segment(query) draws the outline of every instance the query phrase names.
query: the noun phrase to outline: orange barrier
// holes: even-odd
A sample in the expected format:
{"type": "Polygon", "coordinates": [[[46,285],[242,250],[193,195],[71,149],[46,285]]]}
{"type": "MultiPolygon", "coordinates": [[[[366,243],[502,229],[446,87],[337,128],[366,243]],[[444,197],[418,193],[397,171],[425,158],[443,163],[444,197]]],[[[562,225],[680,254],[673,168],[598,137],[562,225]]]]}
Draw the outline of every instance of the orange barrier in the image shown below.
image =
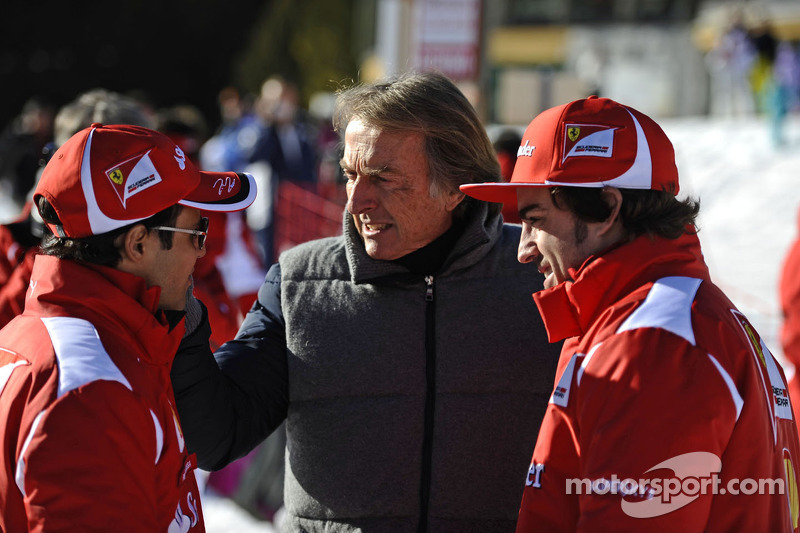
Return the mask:
{"type": "Polygon", "coordinates": [[[306,183],[300,184],[283,180],[279,185],[275,205],[275,237],[274,246],[276,258],[283,251],[303,242],[319,238],[340,235],[342,231],[343,212],[346,201],[346,193],[343,185],[332,184],[306,183]]]}

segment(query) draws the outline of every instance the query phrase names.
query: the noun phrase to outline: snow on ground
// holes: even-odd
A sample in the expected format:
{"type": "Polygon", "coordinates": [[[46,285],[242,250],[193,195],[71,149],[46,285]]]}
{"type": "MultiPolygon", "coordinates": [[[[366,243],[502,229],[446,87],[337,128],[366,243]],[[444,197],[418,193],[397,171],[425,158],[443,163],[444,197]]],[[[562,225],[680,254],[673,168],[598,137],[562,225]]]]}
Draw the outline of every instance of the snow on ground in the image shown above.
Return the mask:
{"type": "Polygon", "coordinates": [[[201,497],[203,512],[207,533],[272,533],[276,531],[270,522],[261,521],[254,518],[231,500],[208,491],[201,497]]]}
{"type": "MultiPolygon", "coordinates": [[[[778,340],[780,317],[777,288],[781,265],[790,244],[796,235],[798,207],[800,198],[800,116],[793,116],[786,122],[786,146],[775,148],[770,141],[769,126],[765,119],[755,117],[731,119],[685,118],[659,121],[674,145],[681,182],[681,194],[700,198],[699,235],[712,278],[751,321],[776,356],[782,356],[778,340]]],[[[231,501],[207,492],[202,500],[208,533],[269,533],[275,531],[270,524],[256,520],[231,501]]],[[[0,220],[10,219],[9,208],[0,196],[0,220]]]]}

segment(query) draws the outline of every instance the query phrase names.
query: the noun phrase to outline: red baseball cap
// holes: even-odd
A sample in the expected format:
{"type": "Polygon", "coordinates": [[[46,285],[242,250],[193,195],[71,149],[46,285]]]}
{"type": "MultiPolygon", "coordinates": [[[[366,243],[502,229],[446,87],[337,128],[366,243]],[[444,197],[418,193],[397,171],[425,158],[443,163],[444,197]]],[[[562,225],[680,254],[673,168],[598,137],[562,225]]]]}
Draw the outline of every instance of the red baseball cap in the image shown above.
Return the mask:
{"type": "Polygon", "coordinates": [[[522,139],[511,180],[506,183],[485,183],[461,185],[460,189],[466,194],[481,200],[501,203],[516,202],[517,188],[546,186],[597,187],[609,186],[625,189],[667,190],[677,195],[679,191],[678,175],[672,143],[657,123],[639,111],[606,98],[593,96],[546,110],[538,115],[528,126],[522,139]]]}
{"type": "Polygon", "coordinates": [[[57,150],[45,168],[34,192],[34,203],[42,196],[52,205],[61,221],[61,226],[47,224],[51,231],[61,237],[79,238],[108,232],[150,217],[172,205],[179,204],[207,211],[238,211],[251,205],[257,195],[254,177],[244,173],[199,171],[176,144],[166,135],[143,127],[128,125],[104,125],[96,123],[74,135],[57,150]]]}

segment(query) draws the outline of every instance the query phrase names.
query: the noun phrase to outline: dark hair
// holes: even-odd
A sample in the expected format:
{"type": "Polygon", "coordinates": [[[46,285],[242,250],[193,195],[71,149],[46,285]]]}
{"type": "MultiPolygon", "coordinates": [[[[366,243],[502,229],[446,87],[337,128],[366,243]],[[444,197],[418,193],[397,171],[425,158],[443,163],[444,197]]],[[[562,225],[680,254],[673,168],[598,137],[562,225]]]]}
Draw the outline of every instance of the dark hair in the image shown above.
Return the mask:
{"type": "MultiPolygon", "coordinates": [[[[633,236],[647,235],[651,237],[658,236],[674,240],[685,233],[695,232],[694,227],[700,206],[699,200],[688,198],[679,201],[671,191],[659,191],[635,189],[618,189],[622,195],[622,203],[620,211],[620,220],[626,231],[633,236]]],[[[554,205],[560,209],[569,210],[584,222],[599,222],[605,220],[610,216],[612,209],[602,197],[603,188],[571,187],[555,186],[550,190],[554,205]]]]}
{"type": "MultiPolygon", "coordinates": [[[[113,267],[117,266],[122,257],[115,242],[118,237],[126,233],[136,225],[144,225],[150,232],[153,226],[174,226],[182,208],[178,203],[148,218],[106,233],[80,238],[60,238],[46,231],[41,247],[41,253],[61,258],[113,267]]],[[[39,197],[37,206],[41,216],[45,223],[61,225],[61,221],[52,205],[43,197],[39,197]]],[[[173,232],[159,232],[159,238],[163,249],[171,249],[173,241],[173,232]]]]}
{"type": "Polygon", "coordinates": [[[493,143],[493,147],[497,153],[507,153],[512,155],[516,158],[517,153],[520,147],[522,140],[522,135],[516,129],[510,128],[506,128],[501,131],[493,143]]]}
{"type": "MultiPolygon", "coordinates": [[[[342,133],[351,120],[358,119],[371,126],[391,132],[419,133],[424,138],[432,196],[458,191],[460,184],[501,181],[500,167],[493,147],[474,107],[454,83],[442,74],[427,72],[405,74],[382,83],[358,85],[339,91],[333,114],[333,124],[336,131],[342,133]]],[[[454,216],[462,217],[475,200],[468,197],[454,210],[454,216]]],[[[490,204],[490,211],[499,212],[501,204],[490,204]]]]}

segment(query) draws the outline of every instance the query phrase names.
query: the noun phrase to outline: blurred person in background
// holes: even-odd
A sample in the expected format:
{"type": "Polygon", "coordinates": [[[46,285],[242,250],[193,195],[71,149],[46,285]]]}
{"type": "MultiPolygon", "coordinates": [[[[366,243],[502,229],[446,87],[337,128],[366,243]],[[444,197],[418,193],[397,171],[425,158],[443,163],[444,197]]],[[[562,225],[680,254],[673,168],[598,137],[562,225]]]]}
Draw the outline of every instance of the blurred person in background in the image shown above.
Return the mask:
{"type": "Polygon", "coordinates": [[[24,105],[19,115],[12,120],[0,134],[0,196],[8,203],[7,207],[17,214],[23,211],[27,196],[33,186],[44,155],[45,148],[52,138],[55,107],[49,100],[43,97],[31,97],[24,105]]]}
{"type": "Polygon", "coordinates": [[[333,127],[333,112],[336,96],[333,92],[316,92],[309,101],[309,114],[314,120],[314,126],[318,133],[316,137],[317,167],[317,175],[318,191],[326,198],[339,200],[341,187],[345,182],[339,164],[342,154],[342,144],[338,134],[333,127]]]}
{"type": "Polygon", "coordinates": [[[195,261],[204,254],[208,225],[198,209],[223,210],[245,209],[257,194],[251,177],[239,173],[200,173],[168,137],[150,129],[127,125],[107,126],[97,123],[76,133],[59,148],[45,168],[32,197],[49,232],[36,259],[24,311],[0,331],[0,512],[0,530],[8,532],[35,531],[160,531],[203,532],[205,528],[195,474],[195,459],[186,448],[169,377],[172,358],[184,332],[185,307],[195,261]],[[220,190],[219,181],[234,184],[220,190]]]}
{"type": "Polygon", "coordinates": [[[755,98],[757,112],[763,114],[769,113],[770,101],[774,96],[775,82],[773,70],[777,52],[778,40],[775,36],[770,21],[763,18],[752,25],[749,36],[756,53],[756,58],[750,73],[750,80],[755,98]]]}
{"type": "Polygon", "coordinates": [[[37,213],[32,208],[32,202],[27,202],[20,217],[6,224],[0,225],[0,328],[6,324],[17,315],[22,313],[24,306],[25,295],[28,288],[35,256],[38,252],[43,234],[43,227],[37,213]]]}
{"type": "Polygon", "coordinates": [[[542,277],[532,266],[519,264],[514,258],[521,227],[502,223],[499,206],[467,199],[457,188],[462,183],[501,179],[497,157],[473,106],[450,80],[439,74],[423,73],[352,87],[338,94],[334,125],[344,136],[344,154],[340,162],[347,180],[348,203],[343,216],[343,235],[304,243],[282,254],[270,271],[236,338],[210,353],[207,323],[191,324],[173,365],[172,377],[187,443],[204,469],[218,469],[247,453],[286,419],[285,531],[469,531],[506,532],[514,530],[526,467],[551,390],[559,344],[549,345],[528,294],[542,289],[542,277]]]}
{"type": "Polygon", "coordinates": [[[737,10],[732,13],[729,25],[721,35],[706,57],[711,83],[711,111],[713,115],[730,116],[744,116],[753,114],[756,109],[755,97],[750,78],[753,67],[757,59],[757,52],[744,21],[742,13],[737,10]]]}
{"type": "Polygon", "coordinates": [[[272,264],[275,252],[275,210],[279,184],[286,181],[308,186],[317,182],[317,131],[308,113],[301,106],[300,95],[296,84],[279,76],[271,76],[263,82],[255,106],[262,130],[249,161],[253,165],[251,172],[264,176],[264,182],[259,183],[262,194],[254,208],[248,211],[248,220],[259,241],[265,264],[272,264]]]}
{"type": "Polygon", "coordinates": [[[253,108],[252,98],[247,95],[242,95],[236,88],[229,86],[219,90],[218,101],[221,119],[221,126],[200,146],[199,159],[204,168],[245,168],[252,159],[255,148],[262,134],[262,125],[253,108]]]}
{"type": "MultiPolygon", "coordinates": [[[[36,253],[44,233],[42,221],[32,202],[32,189],[43,167],[39,166],[29,186],[21,215],[15,220],[0,226],[0,328],[22,312],[36,253]]],[[[48,139],[43,157],[47,158],[74,134],[95,122],[107,124],[129,124],[147,127],[153,127],[152,119],[140,104],[132,98],[99,87],[81,94],[71,102],[63,106],[55,116],[52,132],[52,139],[48,139]]]]}
{"type": "MultiPolygon", "coordinates": [[[[493,146],[497,154],[498,160],[500,165],[502,178],[506,182],[510,181],[516,161],[522,138],[521,134],[515,128],[503,128],[498,134],[493,146]]],[[[514,202],[503,205],[502,214],[505,222],[510,223],[521,223],[516,206],[514,202]]]]}
{"type": "Polygon", "coordinates": [[[308,113],[301,105],[299,92],[295,83],[274,75],[263,82],[256,105],[256,109],[265,127],[266,132],[259,140],[252,160],[265,160],[271,165],[279,180],[287,180],[295,182],[317,182],[317,160],[316,145],[317,131],[308,113]]]}
{"type": "Polygon", "coordinates": [[[245,213],[247,225],[254,235],[259,257],[262,264],[270,264],[272,255],[272,242],[266,237],[271,235],[271,231],[265,232],[271,226],[273,219],[274,188],[272,182],[272,166],[261,160],[256,161],[255,155],[257,146],[265,134],[265,128],[254,108],[254,98],[250,95],[242,95],[237,88],[229,86],[219,91],[218,102],[222,123],[218,130],[202,144],[199,154],[200,167],[209,170],[231,168],[247,171],[256,179],[260,193],[256,201],[245,213]]]}
{"type": "Polygon", "coordinates": [[[785,145],[786,141],[785,134],[785,120],[789,112],[797,107],[800,96],[800,57],[792,43],[785,41],[780,41],[777,46],[775,61],[773,67],[772,92],[768,108],[771,126],[771,139],[774,146],[779,147],[785,145]]]}
{"type": "Polygon", "coordinates": [[[79,95],[71,102],[61,108],[55,118],[53,142],[57,148],[64,144],[72,135],[96,122],[107,124],[128,124],[151,128],[155,125],[153,118],[144,105],[135,98],[101,88],[97,88],[85,92],[79,95]],[[102,122],[104,120],[112,122],[102,122]]]}

